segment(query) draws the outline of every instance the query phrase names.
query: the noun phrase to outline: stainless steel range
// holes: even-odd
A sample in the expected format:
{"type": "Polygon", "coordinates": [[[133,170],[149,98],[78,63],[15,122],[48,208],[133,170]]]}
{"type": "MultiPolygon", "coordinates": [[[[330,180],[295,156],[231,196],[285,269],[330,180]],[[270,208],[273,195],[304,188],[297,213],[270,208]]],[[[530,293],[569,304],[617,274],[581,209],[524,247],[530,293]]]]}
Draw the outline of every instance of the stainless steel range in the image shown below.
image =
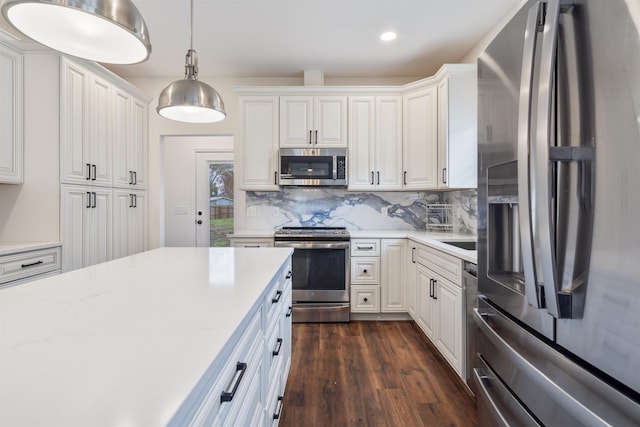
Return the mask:
{"type": "Polygon", "coordinates": [[[308,322],[348,322],[350,309],[350,289],[349,285],[350,269],[350,234],[344,227],[283,227],[274,233],[275,247],[294,247],[292,266],[293,277],[292,278],[293,322],[297,323],[308,322]]]}

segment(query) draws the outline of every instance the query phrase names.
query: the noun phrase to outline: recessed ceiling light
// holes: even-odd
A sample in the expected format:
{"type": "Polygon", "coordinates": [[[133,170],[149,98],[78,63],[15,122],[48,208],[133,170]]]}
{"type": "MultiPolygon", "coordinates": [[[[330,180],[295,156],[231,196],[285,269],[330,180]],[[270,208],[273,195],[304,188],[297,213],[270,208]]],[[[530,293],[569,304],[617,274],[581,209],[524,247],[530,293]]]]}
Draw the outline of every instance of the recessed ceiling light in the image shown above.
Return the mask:
{"type": "Polygon", "coordinates": [[[395,39],[396,37],[396,33],[394,32],[388,31],[390,32],[385,32],[381,34],[380,39],[384,41],[390,41],[395,39]]]}

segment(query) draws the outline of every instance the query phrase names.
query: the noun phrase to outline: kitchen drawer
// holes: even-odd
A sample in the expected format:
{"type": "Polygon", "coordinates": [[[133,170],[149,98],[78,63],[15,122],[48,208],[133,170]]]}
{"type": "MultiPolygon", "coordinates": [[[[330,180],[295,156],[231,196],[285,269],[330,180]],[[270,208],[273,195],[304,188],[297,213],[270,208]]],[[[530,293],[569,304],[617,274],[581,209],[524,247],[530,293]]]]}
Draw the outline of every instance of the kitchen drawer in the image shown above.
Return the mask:
{"type": "Polygon", "coordinates": [[[273,238],[244,238],[230,237],[230,246],[233,247],[258,248],[263,247],[274,247],[274,242],[273,238]]]}
{"type": "Polygon", "coordinates": [[[380,256],[380,239],[351,239],[350,244],[350,254],[352,257],[369,256],[380,256]]]}
{"type": "Polygon", "coordinates": [[[355,257],[351,259],[351,271],[350,275],[351,279],[351,284],[380,284],[380,257],[355,257]]]}
{"type": "MultiPolygon", "coordinates": [[[[259,373],[262,362],[263,344],[261,322],[261,310],[256,310],[244,332],[231,349],[231,353],[222,364],[217,377],[212,378],[212,386],[208,389],[207,394],[190,425],[220,425],[226,420],[229,414],[235,412],[233,409],[242,404],[250,380],[256,371],[259,373]],[[236,385],[236,391],[231,401],[222,402],[221,396],[223,392],[231,392],[236,385]],[[242,374],[243,364],[247,364],[244,368],[244,374],[242,374]]],[[[232,341],[236,340],[232,336],[232,341]]]]}
{"type": "Polygon", "coordinates": [[[380,285],[351,285],[351,312],[356,313],[380,313],[380,285]]]}
{"type": "Polygon", "coordinates": [[[450,280],[458,286],[461,286],[462,280],[462,260],[458,258],[438,250],[425,245],[417,244],[414,254],[414,261],[419,263],[446,278],[450,280]]]}
{"type": "Polygon", "coordinates": [[[38,275],[52,271],[61,269],[61,251],[60,247],[50,248],[24,252],[0,257],[0,284],[6,283],[12,281],[38,275]]]}

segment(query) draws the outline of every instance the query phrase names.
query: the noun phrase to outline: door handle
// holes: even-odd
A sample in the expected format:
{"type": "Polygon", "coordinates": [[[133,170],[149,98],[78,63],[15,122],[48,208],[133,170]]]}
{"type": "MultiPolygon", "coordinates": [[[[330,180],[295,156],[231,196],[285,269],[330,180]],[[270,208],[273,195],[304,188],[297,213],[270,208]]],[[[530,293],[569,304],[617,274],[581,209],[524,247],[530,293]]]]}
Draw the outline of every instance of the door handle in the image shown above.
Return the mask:
{"type": "Polygon", "coordinates": [[[202,220],[198,220],[196,221],[198,225],[201,225],[203,223],[202,220]]]}

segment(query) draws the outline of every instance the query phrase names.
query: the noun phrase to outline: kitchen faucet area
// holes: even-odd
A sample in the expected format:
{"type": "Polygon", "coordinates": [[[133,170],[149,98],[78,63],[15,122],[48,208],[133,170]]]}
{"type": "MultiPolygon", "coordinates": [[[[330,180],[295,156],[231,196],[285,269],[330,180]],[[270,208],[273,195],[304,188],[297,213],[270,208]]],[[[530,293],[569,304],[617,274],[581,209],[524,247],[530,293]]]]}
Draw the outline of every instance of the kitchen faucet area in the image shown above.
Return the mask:
{"type": "Polygon", "coordinates": [[[318,426],[505,426],[640,426],[640,281],[637,276],[640,194],[638,103],[640,96],[640,0],[487,0],[482,2],[425,0],[324,1],[180,0],[0,0],[0,427],[187,426],[281,427],[318,426]]]}

